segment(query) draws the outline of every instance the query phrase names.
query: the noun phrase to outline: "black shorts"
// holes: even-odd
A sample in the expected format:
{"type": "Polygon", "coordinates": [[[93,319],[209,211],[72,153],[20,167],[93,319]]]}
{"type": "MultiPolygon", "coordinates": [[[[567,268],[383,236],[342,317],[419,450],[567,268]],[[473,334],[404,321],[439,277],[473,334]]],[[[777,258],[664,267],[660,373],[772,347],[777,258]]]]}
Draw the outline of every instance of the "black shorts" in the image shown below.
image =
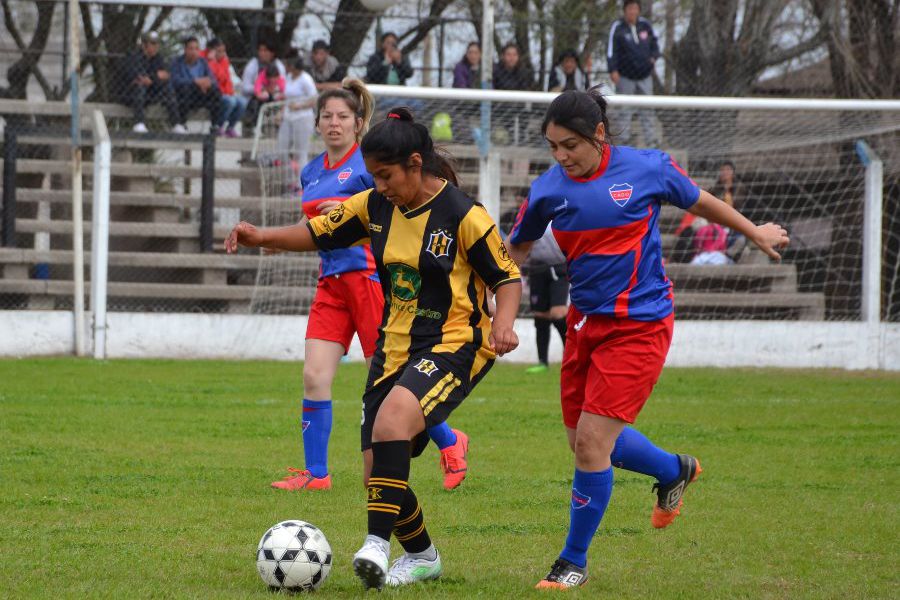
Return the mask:
{"type": "Polygon", "coordinates": [[[531,310],[535,312],[547,312],[554,306],[566,306],[568,302],[569,286],[566,276],[566,264],[558,265],[542,265],[530,268],[528,278],[531,310]]]}
{"type": "MultiPolygon", "coordinates": [[[[442,353],[423,353],[411,358],[401,369],[372,387],[368,386],[363,396],[363,415],[361,427],[361,450],[371,449],[373,427],[378,410],[392,388],[396,385],[402,386],[414,394],[419,401],[425,417],[426,429],[444,422],[453,410],[458,406],[490,369],[493,364],[493,359],[487,361],[481,369],[470,380],[468,371],[457,364],[454,354],[442,353]]],[[[412,442],[412,456],[418,456],[423,452],[429,441],[428,431],[422,431],[412,442]]]]}

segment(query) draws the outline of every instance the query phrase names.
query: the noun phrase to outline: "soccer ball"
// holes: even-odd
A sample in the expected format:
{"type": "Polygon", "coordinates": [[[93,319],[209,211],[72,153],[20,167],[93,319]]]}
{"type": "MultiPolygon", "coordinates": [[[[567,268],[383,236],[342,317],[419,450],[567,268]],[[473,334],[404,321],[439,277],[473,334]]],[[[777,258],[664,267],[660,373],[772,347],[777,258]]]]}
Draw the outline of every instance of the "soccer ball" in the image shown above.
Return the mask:
{"type": "Polygon", "coordinates": [[[271,527],[262,537],[259,543],[257,553],[257,569],[261,578],[270,589],[296,591],[310,591],[320,588],[330,573],[332,562],[332,553],[330,545],[321,530],[309,523],[298,520],[290,520],[281,522],[271,527]]]}

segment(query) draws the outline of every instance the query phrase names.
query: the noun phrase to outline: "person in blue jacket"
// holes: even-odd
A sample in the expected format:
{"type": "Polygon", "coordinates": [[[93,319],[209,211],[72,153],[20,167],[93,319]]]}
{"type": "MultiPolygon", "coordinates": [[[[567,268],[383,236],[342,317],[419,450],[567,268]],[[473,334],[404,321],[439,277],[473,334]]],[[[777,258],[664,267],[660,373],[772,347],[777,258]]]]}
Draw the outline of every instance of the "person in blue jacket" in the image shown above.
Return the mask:
{"type": "Polygon", "coordinates": [[[209,111],[210,119],[216,129],[223,124],[223,117],[221,95],[216,78],[212,72],[206,59],[201,56],[199,42],[196,37],[192,36],[184,40],[184,53],[173,60],[170,70],[172,84],[174,88],[180,114],[180,125],[184,128],[189,112],[199,108],[205,108],[209,111]]]}

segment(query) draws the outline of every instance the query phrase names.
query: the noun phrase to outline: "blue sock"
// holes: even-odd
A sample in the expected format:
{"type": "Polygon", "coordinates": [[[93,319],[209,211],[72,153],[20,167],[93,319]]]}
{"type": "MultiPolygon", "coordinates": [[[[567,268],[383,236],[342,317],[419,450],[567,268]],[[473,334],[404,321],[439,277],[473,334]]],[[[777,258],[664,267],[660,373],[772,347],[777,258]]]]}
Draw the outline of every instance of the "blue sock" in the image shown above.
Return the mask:
{"type": "Polygon", "coordinates": [[[427,428],[428,435],[435,444],[442,450],[455,444],[457,440],[456,435],[445,421],[437,425],[427,428]]]}
{"type": "Polygon", "coordinates": [[[570,513],[570,525],[565,547],[559,556],[582,568],[586,566],[588,548],[592,539],[598,528],[609,502],[613,487],[613,469],[611,467],[603,471],[595,472],[585,472],[576,468],[574,477],[570,513]]]}
{"type": "Polygon", "coordinates": [[[332,424],[332,404],[331,400],[319,401],[303,399],[302,431],[304,443],[305,465],[314,477],[325,477],[328,473],[328,446],[332,424]]]}
{"type": "Polygon", "coordinates": [[[680,463],[677,455],[665,451],[657,447],[641,433],[632,427],[626,427],[618,437],[611,455],[611,461],[613,466],[655,477],[662,484],[666,484],[675,480],[680,475],[680,463]]]}

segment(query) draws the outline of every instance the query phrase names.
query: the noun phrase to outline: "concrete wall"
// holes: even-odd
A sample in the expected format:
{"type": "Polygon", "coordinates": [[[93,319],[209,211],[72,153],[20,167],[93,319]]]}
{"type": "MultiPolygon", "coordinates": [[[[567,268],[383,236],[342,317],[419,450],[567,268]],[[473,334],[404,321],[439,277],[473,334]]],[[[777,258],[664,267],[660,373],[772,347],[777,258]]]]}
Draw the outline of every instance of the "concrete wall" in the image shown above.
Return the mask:
{"type": "MultiPolygon", "coordinates": [[[[676,321],[675,336],[666,364],[681,367],[761,367],[873,369],[900,370],[900,324],[883,323],[872,328],[862,323],[739,321],[676,321]]],[[[199,358],[303,360],[306,317],[135,313],[110,313],[107,337],[107,357],[112,358],[199,358]]],[[[73,346],[73,313],[58,311],[0,311],[0,356],[15,357],[71,354],[73,346]]],[[[536,361],[533,324],[528,320],[519,320],[516,327],[521,342],[519,348],[504,360],[527,363],[536,361]]],[[[561,355],[561,345],[554,331],[551,344],[551,360],[558,361],[561,355]]],[[[355,339],[349,357],[355,360],[363,358],[355,339]]],[[[86,331],[91,332],[89,315],[86,331]]]]}

